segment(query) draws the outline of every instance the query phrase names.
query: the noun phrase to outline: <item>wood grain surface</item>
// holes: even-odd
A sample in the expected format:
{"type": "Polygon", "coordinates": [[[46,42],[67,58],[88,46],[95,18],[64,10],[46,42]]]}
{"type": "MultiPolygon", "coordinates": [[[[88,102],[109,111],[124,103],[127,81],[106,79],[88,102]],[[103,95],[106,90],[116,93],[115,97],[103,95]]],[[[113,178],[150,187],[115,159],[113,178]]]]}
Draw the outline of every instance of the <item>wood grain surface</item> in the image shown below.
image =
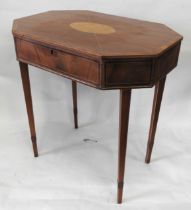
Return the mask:
{"type": "Polygon", "coordinates": [[[120,89],[120,109],[119,132],[118,181],[118,191],[117,202],[122,203],[127,138],[131,93],[132,88],[142,88],[155,86],[155,90],[147,151],[145,162],[149,163],[150,161],[157,125],[164,87],[166,75],[177,66],[182,37],[180,35],[163,24],[133,19],[89,11],[72,10],[68,11],[51,11],[18,19],[14,21],[13,30],[17,59],[19,61],[24,92],[34,153],[35,156],[38,156],[36,137],[29,77],[28,70],[28,64],[32,65],[51,72],[68,78],[72,80],[73,109],[74,117],[74,127],[78,129],[77,102],[77,82],[100,89],[120,89]]]}
{"type": "Polygon", "coordinates": [[[68,10],[64,11],[51,11],[18,19],[14,21],[13,32],[14,36],[30,40],[37,41],[44,44],[48,44],[60,49],[85,56],[92,57],[96,59],[103,57],[136,57],[157,56],[182,39],[182,36],[164,25],[159,23],[155,23],[146,21],[138,20],[95,12],[91,11],[75,10],[68,10]],[[75,22],[87,22],[97,24],[103,24],[113,28],[115,33],[104,34],[96,33],[84,33],[83,31],[75,30],[69,25],[75,22]]]}

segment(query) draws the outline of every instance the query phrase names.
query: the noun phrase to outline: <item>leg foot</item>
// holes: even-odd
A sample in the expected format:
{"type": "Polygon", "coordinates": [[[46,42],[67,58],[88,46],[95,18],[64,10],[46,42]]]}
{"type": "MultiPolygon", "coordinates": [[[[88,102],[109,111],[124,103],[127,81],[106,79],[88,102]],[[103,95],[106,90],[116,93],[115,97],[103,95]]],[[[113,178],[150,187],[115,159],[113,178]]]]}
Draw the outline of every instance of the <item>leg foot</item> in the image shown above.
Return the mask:
{"type": "Polygon", "coordinates": [[[77,112],[78,114],[77,107],[77,83],[74,81],[72,81],[72,88],[73,102],[73,107],[74,121],[74,126],[77,130],[78,126],[78,119],[77,112]]]}
{"type": "Polygon", "coordinates": [[[37,146],[36,137],[31,137],[32,144],[34,153],[34,157],[38,157],[38,150],[37,146]]]}
{"type": "Polygon", "coordinates": [[[123,184],[125,183],[121,182],[118,181],[118,193],[117,200],[118,198],[117,203],[120,204],[122,203],[123,189],[123,184]]]}

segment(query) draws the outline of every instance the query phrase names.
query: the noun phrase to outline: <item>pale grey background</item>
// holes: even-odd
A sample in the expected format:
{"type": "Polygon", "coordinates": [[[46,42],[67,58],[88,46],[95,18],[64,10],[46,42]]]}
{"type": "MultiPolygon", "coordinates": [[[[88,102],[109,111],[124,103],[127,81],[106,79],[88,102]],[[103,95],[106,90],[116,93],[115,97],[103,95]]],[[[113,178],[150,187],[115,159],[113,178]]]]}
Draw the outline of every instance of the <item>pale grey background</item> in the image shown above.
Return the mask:
{"type": "Polygon", "coordinates": [[[82,0],[74,1],[58,0],[54,1],[46,0],[20,0],[16,1],[10,0],[1,0],[0,5],[0,209],[4,210],[23,209],[44,209],[48,210],[67,209],[135,209],[182,209],[186,210],[191,208],[191,114],[191,75],[190,71],[191,61],[191,12],[191,1],[185,0],[162,0],[158,1],[152,0],[82,0]],[[153,94],[153,89],[133,90],[131,108],[124,193],[124,203],[116,206],[117,153],[118,147],[118,129],[119,91],[101,91],[81,85],[78,86],[79,122],[79,130],[73,130],[73,123],[71,89],[71,83],[67,79],[30,67],[30,71],[33,100],[40,157],[37,159],[33,159],[25,107],[18,64],[15,58],[14,44],[11,32],[13,19],[32,14],[55,9],[88,9],[106,13],[159,22],[166,24],[184,36],[178,67],[171,73],[167,79],[156,137],[156,143],[154,148],[151,165],[145,165],[144,162],[153,94]],[[92,142],[84,143],[83,138],[98,139],[97,143],[92,142]]]}

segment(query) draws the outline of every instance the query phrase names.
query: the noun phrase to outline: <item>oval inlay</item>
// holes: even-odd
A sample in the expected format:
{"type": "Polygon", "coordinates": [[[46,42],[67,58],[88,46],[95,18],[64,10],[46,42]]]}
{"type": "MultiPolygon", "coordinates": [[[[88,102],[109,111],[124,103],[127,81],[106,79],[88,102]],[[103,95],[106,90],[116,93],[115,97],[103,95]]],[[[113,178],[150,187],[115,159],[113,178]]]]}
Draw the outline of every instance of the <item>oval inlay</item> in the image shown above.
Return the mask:
{"type": "Polygon", "coordinates": [[[108,34],[115,33],[115,29],[112,27],[108,25],[102,24],[91,22],[74,22],[70,24],[70,27],[74,29],[82,32],[98,34],[108,34]]]}

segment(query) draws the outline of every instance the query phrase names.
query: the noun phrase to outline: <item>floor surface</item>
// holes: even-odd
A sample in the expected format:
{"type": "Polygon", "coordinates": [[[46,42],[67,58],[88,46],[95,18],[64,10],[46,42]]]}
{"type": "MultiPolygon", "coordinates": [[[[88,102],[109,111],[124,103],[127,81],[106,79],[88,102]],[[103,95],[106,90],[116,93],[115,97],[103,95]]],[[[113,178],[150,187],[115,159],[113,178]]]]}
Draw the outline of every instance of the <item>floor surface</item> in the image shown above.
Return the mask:
{"type": "Polygon", "coordinates": [[[148,165],[144,163],[144,158],[146,150],[146,144],[148,132],[141,128],[135,128],[140,132],[136,132],[132,127],[129,132],[124,191],[123,204],[119,205],[116,204],[117,187],[117,175],[118,125],[113,123],[103,123],[81,124],[78,130],[73,129],[73,125],[60,122],[48,122],[37,126],[39,154],[38,158],[33,157],[31,144],[28,130],[19,130],[10,132],[8,136],[6,132],[1,134],[0,146],[2,149],[0,155],[0,209],[5,210],[19,210],[26,209],[45,210],[76,209],[80,210],[109,209],[147,209],[185,209],[183,210],[191,209],[191,169],[190,165],[191,159],[191,145],[189,139],[186,137],[189,130],[179,130],[178,133],[182,136],[177,135],[177,130],[160,126],[157,132],[156,143],[153,151],[152,162],[148,165]]]}

